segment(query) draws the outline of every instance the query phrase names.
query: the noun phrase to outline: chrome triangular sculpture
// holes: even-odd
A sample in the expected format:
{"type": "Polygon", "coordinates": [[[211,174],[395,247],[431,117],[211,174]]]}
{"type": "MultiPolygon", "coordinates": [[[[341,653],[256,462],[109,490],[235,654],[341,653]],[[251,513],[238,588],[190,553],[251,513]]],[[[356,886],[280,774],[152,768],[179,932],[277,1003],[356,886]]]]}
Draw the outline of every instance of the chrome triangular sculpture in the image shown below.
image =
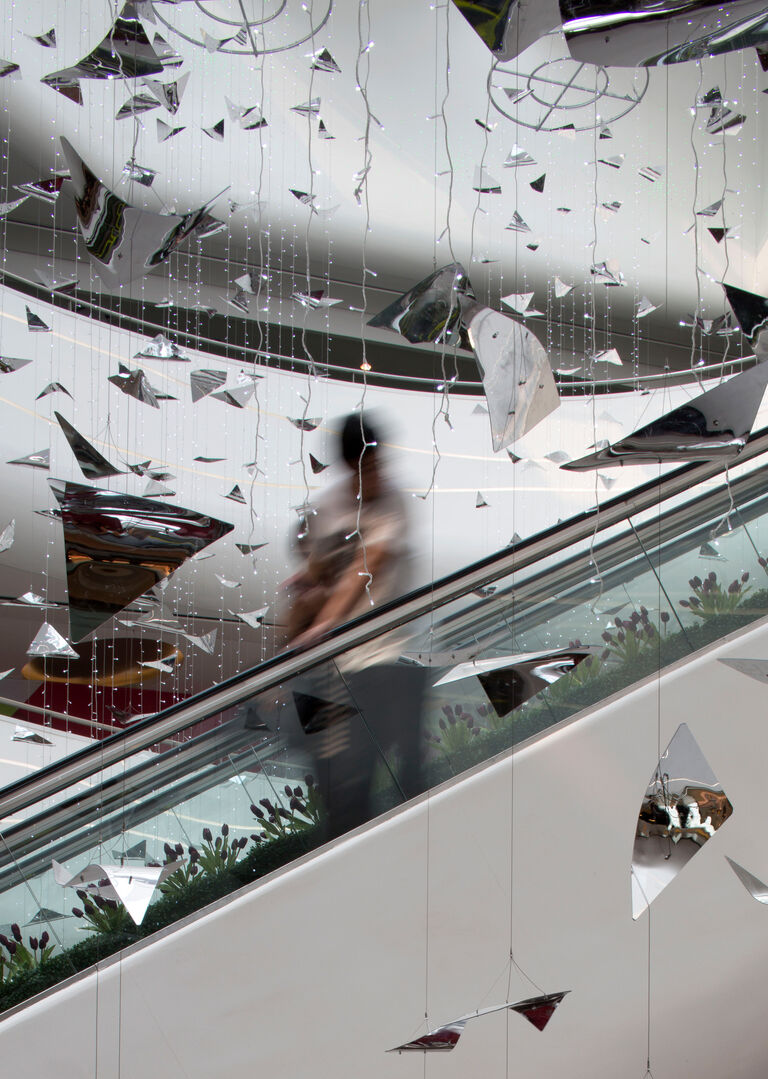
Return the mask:
{"type": "Polygon", "coordinates": [[[437,270],[400,297],[368,322],[371,327],[387,328],[398,332],[412,343],[439,342],[449,340],[453,332],[458,329],[461,317],[459,295],[475,297],[465,270],[460,263],[453,263],[437,270]]]}
{"type": "Polygon", "coordinates": [[[637,919],[732,814],[732,806],[687,725],[683,723],[678,728],[654,770],[642,802],[636,825],[631,870],[632,916],[637,919]]]}
{"type": "Polygon", "coordinates": [[[736,875],[749,893],[759,902],[768,906],[768,886],[727,855],[726,859],[736,875]]]}
{"type": "Polygon", "coordinates": [[[51,480],[50,484],[59,504],[63,529],[71,638],[78,642],[147,591],[166,579],[188,559],[232,530],[233,525],[185,508],[144,498],[78,484],[51,480]]]}
{"type": "Polygon", "coordinates": [[[533,333],[520,323],[473,300],[462,298],[462,319],[481,373],[488,407],[494,452],[504,449],[539,423],[559,405],[559,395],[546,351],[533,333]]]}
{"type": "Polygon", "coordinates": [[[723,287],[729,304],[742,331],[750,341],[757,357],[761,360],[768,359],[768,299],[760,295],[755,294],[724,283],[723,287]]]}
{"type": "Polygon", "coordinates": [[[593,453],[562,466],[564,470],[579,471],[647,462],[686,461],[736,457],[744,447],[761,404],[768,378],[768,363],[756,365],[667,413],[624,438],[593,453]]]}
{"type": "Polygon", "coordinates": [[[97,479],[121,474],[121,470],[115,467],[62,416],[54,410],[54,414],[68,442],[84,476],[89,479],[97,479]]]}

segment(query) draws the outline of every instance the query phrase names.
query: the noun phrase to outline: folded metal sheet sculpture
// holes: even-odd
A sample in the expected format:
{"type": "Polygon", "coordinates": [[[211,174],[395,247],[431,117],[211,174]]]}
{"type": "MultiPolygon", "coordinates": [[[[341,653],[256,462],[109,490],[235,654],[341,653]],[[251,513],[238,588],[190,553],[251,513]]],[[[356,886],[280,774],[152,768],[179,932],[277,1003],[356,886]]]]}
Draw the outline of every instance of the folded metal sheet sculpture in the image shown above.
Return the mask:
{"type": "Polygon", "coordinates": [[[53,657],[79,659],[78,654],[61,634],[45,621],[27,649],[27,655],[35,657],[53,657]]]}
{"type": "Polygon", "coordinates": [[[603,0],[559,0],[566,42],[572,57],[593,64],[615,66],[641,66],[662,65],[700,59],[763,44],[768,40],[768,14],[764,0],[739,0],[724,5],[710,0],[636,0],[608,3],[603,0]]]}
{"type": "Polygon", "coordinates": [[[749,893],[759,902],[768,906],[768,886],[728,856],[725,857],[736,875],[749,893]]]}
{"type": "Polygon", "coordinates": [[[768,359],[768,298],[725,284],[723,286],[729,304],[741,330],[750,341],[758,360],[768,359]]]}
{"type": "Polygon", "coordinates": [[[68,442],[84,476],[89,479],[98,479],[120,474],[121,470],[116,468],[108,461],[58,412],[54,411],[54,415],[58,422],[68,442]]]}
{"type": "Polygon", "coordinates": [[[468,299],[462,299],[462,318],[481,373],[488,406],[494,452],[503,449],[530,430],[559,406],[559,395],[546,351],[533,333],[526,327],[502,314],[468,299]]]}
{"type": "Polygon", "coordinates": [[[761,404],[768,378],[768,363],[756,365],[658,418],[630,435],[593,453],[563,465],[564,470],[580,471],[638,463],[701,460],[736,457],[744,447],[761,404]]]}
{"type": "Polygon", "coordinates": [[[560,22],[560,12],[557,0],[478,0],[453,0],[456,7],[498,60],[504,61],[513,59],[544,35],[557,27],[560,22]]]}
{"type": "Polygon", "coordinates": [[[50,482],[59,504],[63,528],[71,636],[77,642],[141,595],[165,580],[189,558],[231,531],[233,525],[182,507],[158,503],[148,499],[72,483],[50,482]]]}
{"type": "Polygon", "coordinates": [[[82,889],[95,896],[122,903],[135,923],[141,924],[156,887],[183,865],[183,860],[178,860],[162,866],[119,866],[104,864],[90,864],[76,874],[72,874],[56,860],[52,860],[54,879],[63,887],[82,889]]]}
{"type": "Polygon", "coordinates": [[[190,372],[190,385],[192,400],[195,403],[211,393],[225,383],[227,375],[226,371],[207,369],[200,369],[190,372]]]}
{"type": "Polygon", "coordinates": [[[412,343],[441,342],[449,340],[453,332],[458,330],[461,314],[459,296],[475,297],[465,270],[459,263],[453,263],[439,269],[411,289],[369,321],[369,326],[391,329],[399,333],[412,343]]]}
{"type": "Polygon", "coordinates": [[[173,214],[160,214],[130,206],[97,178],[66,139],[61,137],[61,146],[70,170],[80,230],[97,274],[109,285],[122,285],[144,275],[167,260],[183,241],[191,237],[211,233],[214,221],[207,212],[207,206],[183,215],[173,214]]]}
{"type": "Polygon", "coordinates": [[[51,746],[54,743],[47,738],[38,731],[34,731],[21,725],[16,725],[11,741],[31,744],[35,744],[51,746]]]}
{"type": "Polygon", "coordinates": [[[436,687],[470,677],[477,677],[497,714],[503,717],[565,675],[570,673],[584,660],[601,650],[588,645],[587,647],[511,655],[482,660],[476,659],[460,663],[451,669],[436,682],[436,687]]]}
{"type": "Polygon", "coordinates": [[[768,683],[768,660],[748,658],[720,658],[719,662],[737,671],[765,684],[768,683]]]}
{"type": "Polygon", "coordinates": [[[642,802],[636,826],[631,870],[632,914],[636,920],[731,815],[732,806],[687,725],[683,723],[678,728],[654,770],[642,802]]]}
{"type": "Polygon", "coordinates": [[[419,1051],[447,1052],[455,1048],[468,1021],[478,1017],[506,1010],[514,1011],[528,1019],[538,1030],[543,1031],[557,1007],[570,990],[552,993],[514,1003],[506,1003],[478,1010],[392,1049],[388,1052],[419,1051]]]}
{"type": "Polygon", "coordinates": [[[75,86],[80,79],[96,79],[100,80],[118,78],[133,79],[161,73],[164,68],[163,60],[153,47],[146,35],[134,5],[129,2],[124,5],[109,33],[94,50],[72,67],[53,72],[43,77],[42,82],[57,89],[75,86]]]}
{"type": "Polygon", "coordinates": [[[7,461],[9,464],[25,466],[47,470],[50,466],[50,449],[46,449],[34,452],[28,455],[7,461]]]}

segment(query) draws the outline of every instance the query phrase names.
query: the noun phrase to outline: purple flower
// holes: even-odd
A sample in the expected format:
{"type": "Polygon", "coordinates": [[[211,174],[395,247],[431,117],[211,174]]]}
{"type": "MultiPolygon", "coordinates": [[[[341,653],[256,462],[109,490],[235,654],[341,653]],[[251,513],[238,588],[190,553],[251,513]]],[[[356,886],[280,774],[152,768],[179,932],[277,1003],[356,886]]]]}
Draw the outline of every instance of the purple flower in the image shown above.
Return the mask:
{"type": "Polygon", "coordinates": [[[86,892],[82,889],[77,889],[76,893],[78,897],[81,901],[86,902],[88,897],[86,892]]]}
{"type": "Polygon", "coordinates": [[[30,946],[33,952],[36,952],[38,948],[38,939],[35,937],[30,937],[30,946]]]}
{"type": "Polygon", "coordinates": [[[740,592],[740,584],[737,580],[733,580],[728,587],[728,593],[732,595],[740,592]]]}
{"type": "Polygon", "coordinates": [[[761,567],[764,568],[768,567],[768,562],[764,557],[760,556],[759,558],[758,556],[758,562],[761,567]]]}
{"type": "Polygon", "coordinates": [[[670,616],[668,612],[662,610],[660,617],[661,622],[665,624],[669,622],[670,616]]]}
{"type": "Polygon", "coordinates": [[[284,794],[285,792],[286,796],[290,798],[293,794],[293,791],[290,785],[286,785],[284,789],[284,794]]]}
{"type": "Polygon", "coordinates": [[[440,730],[445,731],[447,730],[447,726],[445,720],[441,717],[439,721],[439,726],[440,730]]]}
{"type": "Polygon", "coordinates": [[[14,922],[11,926],[11,931],[13,936],[17,942],[22,943],[22,935],[18,924],[14,922]]]}
{"type": "Polygon", "coordinates": [[[707,581],[708,580],[713,584],[716,582],[717,578],[716,572],[711,570],[707,577],[707,581]]]}
{"type": "Polygon", "coordinates": [[[203,840],[208,843],[212,843],[212,835],[211,830],[207,827],[205,827],[202,832],[203,840]]]}
{"type": "Polygon", "coordinates": [[[613,639],[612,635],[608,631],[604,631],[601,636],[603,640],[607,643],[612,643],[613,639]]]}
{"type": "Polygon", "coordinates": [[[685,608],[691,607],[689,602],[685,600],[681,600],[680,602],[679,600],[679,605],[685,608]]]}
{"type": "Polygon", "coordinates": [[[44,931],[41,936],[40,941],[40,946],[43,950],[47,945],[50,939],[48,932],[44,931]]]}
{"type": "Polygon", "coordinates": [[[749,579],[749,572],[744,572],[741,577],[741,581],[742,583],[746,583],[749,579]]]}
{"type": "Polygon", "coordinates": [[[180,857],[183,856],[184,849],[181,843],[177,843],[175,846],[174,853],[180,857]]]}
{"type": "Polygon", "coordinates": [[[289,820],[291,819],[291,814],[281,806],[278,811],[279,815],[283,818],[289,820]]]}
{"type": "Polygon", "coordinates": [[[174,855],[174,850],[171,845],[166,841],[163,848],[165,854],[168,859],[173,859],[174,855]]]}
{"type": "Polygon", "coordinates": [[[221,832],[223,837],[226,838],[229,834],[229,828],[228,824],[224,823],[221,827],[221,832]]]}
{"type": "Polygon", "coordinates": [[[701,602],[698,598],[694,596],[689,596],[689,605],[693,608],[698,608],[702,606],[701,602]]]}
{"type": "Polygon", "coordinates": [[[303,806],[299,799],[294,796],[291,799],[289,805],[292,810],[301,812],[303,810],[303,806]]]}
{"type": "Polygon", "coordinates": [[[312,787],[314,784],[314,778],[310,773],[304,776],[304,781],[307,787],[312,787]]]}
{"type": "Polygon", "coordinates": [[[237,842],[237,844],[241,850],[244,849],[247,844],[247,838],[243,835],[237,842]]]}
{"type": "Polygon", "coordinates": [[[84,917],[84,911],[77,907],[72,907],[72,913],[75,917],[82,918],[84,917]]]}
{"type": "Polygon", "coordinates": [[[300,786],[296,786],[293,791],[294,796],[298,798],[303,798],[303,791],[300,786]]]}
{"type": "Polygon", "coordinates": [[[189,850],[190,865],[194,865],[200,858],[200,852],[194,847],[190,845],[189,850]]]}
{"type": "Polygon", "coordinates": [[[254,815],[259,819],[264,819],[264,812],[258,806],[252,805],[251,809],[254,815]]]}
{"type": "Polygon", "coordinates": [[[15,956],[17,949],[17,943],[12,940],[8,942],[7,947],[11,957],[15,956]]]}
{"type": "Polygon", "coordinates": [[[3,934],[0,934],[0,944],[7,947],[9,942],[7,937],[3,934]]]}

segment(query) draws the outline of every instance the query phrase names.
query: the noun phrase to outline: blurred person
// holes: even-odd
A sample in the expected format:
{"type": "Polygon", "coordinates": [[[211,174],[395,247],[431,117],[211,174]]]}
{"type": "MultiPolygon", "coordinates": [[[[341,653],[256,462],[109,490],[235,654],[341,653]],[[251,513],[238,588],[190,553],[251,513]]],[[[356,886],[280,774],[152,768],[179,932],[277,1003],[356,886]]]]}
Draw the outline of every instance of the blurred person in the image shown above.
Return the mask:
{"type": "MultiPolygon", "coordinates": [[[[340,435],[340,452],[345,474],[323,493],[302,521],[295,545],[303,566],[285,585],[287,638],[292,646],[310,646],[335,627],[405,593],[411,585],[410,533],[405,499],[391,478],[377,425],[360,412],[345,418],[340,435]]],[[[420,791],[420,718],[426,675],[423,669],[398,662],[403,635],[391,631],[345,653],[294,681],[290,688],[301,725],[309,740],[327,811],[330,835],[339,835],[371,818],[371,783],[377,764],[382,763],[400,797],[410,798],[420,791]],[[396,745],[397,760],[387,751],[396,745]]]]}

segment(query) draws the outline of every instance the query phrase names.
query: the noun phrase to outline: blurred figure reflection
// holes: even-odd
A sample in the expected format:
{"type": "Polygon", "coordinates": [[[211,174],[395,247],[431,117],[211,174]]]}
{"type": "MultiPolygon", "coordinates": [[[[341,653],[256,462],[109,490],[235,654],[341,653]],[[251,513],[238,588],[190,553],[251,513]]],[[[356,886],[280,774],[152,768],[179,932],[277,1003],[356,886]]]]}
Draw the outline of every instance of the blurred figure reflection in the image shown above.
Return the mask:
{"type": "MultiPolygon", "coordinates": [[[[339,835],[369,819],[373,813],[372,786],[394,790],[397,800],[411,797],[420,791],[420,718],[426,671],[399,662],[403,636],[395,631],[354,648],[291,683],[293,701],[310,748],[329,818],[329,835],[339,835]]],[[[344,419],[339,446],[345,474],[321,496],[300,525],[296,548],[303,562],[299,572],[286,582],[287,632],[291,645],[306,646],[316,642],[334,627],[408,591],[411,579],[411,549],[405,499],[391,478],[377,424],[357,411],[344,419]]]]}

